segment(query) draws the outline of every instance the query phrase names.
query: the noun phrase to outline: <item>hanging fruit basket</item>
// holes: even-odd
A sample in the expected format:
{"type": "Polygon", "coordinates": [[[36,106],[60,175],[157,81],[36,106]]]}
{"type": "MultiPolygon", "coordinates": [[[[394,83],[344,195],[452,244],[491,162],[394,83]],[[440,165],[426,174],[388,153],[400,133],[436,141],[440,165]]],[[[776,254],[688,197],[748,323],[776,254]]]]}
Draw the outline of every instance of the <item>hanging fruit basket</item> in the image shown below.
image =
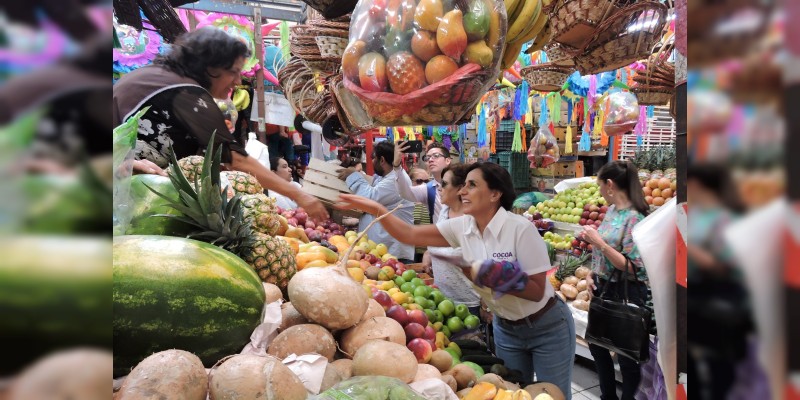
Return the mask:
{"type": "Polygon", "coordinates": [[[553,41],[559,43],[579,49],[592,37],[597,26],[620,10],[619,1],[613,0],[568,0],[560,2],[551,13],[550,22],[553,27],[553,41]]]}
{"type": "Polygon", "coordinates": [[[575,67],[563,66],[552,63],[541,64],[525,67],[520,71],[522,76],[529,84],[532,90],[544,92],[553,92],[560,91],[571,74],[575,71],[575,67]]]}
{"type": "Polygon", "coordinates": [[[578,69],[582,75],[588,75],[615,70],[650,56],[653,45],[661,36],[666,20],[667,8],[664,4],[654,1],[647,1],[634,4],[627,7],[599,25],[594,35],[575,60],[578,69]],[[614,36],[609,36],[609,32],[620,26],[627,27],[614,36]],[[635,26],[639,29],[630,29],[635,26]]]}

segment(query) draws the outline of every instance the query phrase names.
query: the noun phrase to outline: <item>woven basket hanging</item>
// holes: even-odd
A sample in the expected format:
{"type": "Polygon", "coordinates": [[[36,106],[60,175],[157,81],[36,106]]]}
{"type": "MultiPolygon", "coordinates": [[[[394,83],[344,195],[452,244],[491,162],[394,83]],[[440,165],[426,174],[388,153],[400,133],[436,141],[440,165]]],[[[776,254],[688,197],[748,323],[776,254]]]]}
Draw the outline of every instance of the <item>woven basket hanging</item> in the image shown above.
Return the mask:
{"type": "Polygon", "coordinates": [[[186,29],[171,4],[166,0],[138,0],[138,3],[149,22],[157,29],[166,42],[173,43],[181,34],[186,33],[186,29]]]}
{"type": "Polygon", "coordinates": [[[525,67],[520,71],[522,76],[529,84],[532,90],[544,92],[553,92],[560,91],[566,81],[575,69],[572,67],[566,67],[550,63],[543,64],[525,67]]]}
{"type": "Polygon", "coordinates": [[[353,12],[357,3],[357,0],[303,0],[307,5],[321,14],[326,19],[332,19],[340,17],[353,12]]]}
{"type": "Polygon", "coordinates": [[[113,0],[113,11],[118,23],[123,25],[127,25],[132,27],[138,31],[142,31],[143,24],[137,0],[113,0]]]}

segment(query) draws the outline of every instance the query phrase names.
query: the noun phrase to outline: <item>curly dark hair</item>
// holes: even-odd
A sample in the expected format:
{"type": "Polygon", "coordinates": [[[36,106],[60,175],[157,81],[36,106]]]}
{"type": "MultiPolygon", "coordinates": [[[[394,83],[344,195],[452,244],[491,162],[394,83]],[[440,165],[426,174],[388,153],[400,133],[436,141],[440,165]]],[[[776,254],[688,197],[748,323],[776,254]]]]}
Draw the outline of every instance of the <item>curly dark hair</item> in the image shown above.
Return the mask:
{"type": "Polygon", "coordinates": [[[208,72],[208,68],[221,68],[226,69],[231,68],[236,60],[241,57],[248,58],[252,54],[244,43],[220,29],[208,26],[181,35],[166,54],[160,55],[154,60],[154,64],[162,65],[168,69],[182,76],[194,79],[198,84],[206,89],[210,89],[212,76],[208,72]]]}

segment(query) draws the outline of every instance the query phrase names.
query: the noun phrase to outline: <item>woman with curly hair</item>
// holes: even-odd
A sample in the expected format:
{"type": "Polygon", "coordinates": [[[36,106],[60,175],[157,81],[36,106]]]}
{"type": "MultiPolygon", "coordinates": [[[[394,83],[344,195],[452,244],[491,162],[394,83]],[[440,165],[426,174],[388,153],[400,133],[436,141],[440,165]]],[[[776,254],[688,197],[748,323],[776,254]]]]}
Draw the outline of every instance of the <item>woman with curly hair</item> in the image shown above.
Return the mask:
{"type": "Polygon", "coordinates": [[[174,149],[177,158],[200,154],[206,147],[213,134],[217,145],[222,147],[222,162],[230,169],[246,172],[254,176],[264,188],[280,193],[292,199],[306,210],[313,219],[326,219],[328,214],[321,202],[275,174],[246,153],[244,144],[237,140],[230,132],[222,112],[216,104],[214,98],[227,99],[231,90],[241,83],[241,72],[246,59],[250,54],[247,46],[236,38],[219,29],[212,27],[206,27],[181,35],[168,53],[158,56],[152,65],[138,69],[122,77],[114,86],[112,111],[115,127],[143,108],[150,107],[140,119],[136,146],[134,150],[136,160],[147,160],[164,169],[168,164],[170,148],[174,149]]]}

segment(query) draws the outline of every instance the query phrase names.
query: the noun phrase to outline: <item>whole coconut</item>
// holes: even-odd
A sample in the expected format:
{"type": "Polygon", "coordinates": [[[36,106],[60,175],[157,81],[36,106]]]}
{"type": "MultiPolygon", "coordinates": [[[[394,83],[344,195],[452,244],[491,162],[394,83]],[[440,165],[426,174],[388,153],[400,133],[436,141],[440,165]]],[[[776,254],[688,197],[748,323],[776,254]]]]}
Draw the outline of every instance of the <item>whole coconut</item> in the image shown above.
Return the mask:
{"type": "Polygon", "coordinates": [[[348,273],[341,266],[331,268],[309,268],[299,271],[291,280],[288,286],[288,296],[294,307],[307,319],[321,325],[330,330],[345,329],[350,328],[360,321],[368,307],[368,296],[362,287],[352,279],[348,273]]]}
{"type": "Polygon", "coordinates": [[[275,399],[288,400],[304,400],[308,397],[308,393],[303,384],[297,376],[277,358],[270,356],[264,357],[260,356],[239,354],[229,358],[211,370],[209,381],[209,399],[214,400],[231,400],[238,399],[271,400],[275,399]]]}
{"type": "Polygon", "coordinates": [[[162,399],[167,400],[171,399],[204,400],[207,394],[208,378],[202,362],[198,357],[191,353],[181,350],[166,350],[154,354],[146,358],[136,366],[126,378],[115,398],[117,400],[162,399]]]}
{"type": "Polygon", "coordinates": [[[43,399],[54,398],[92,400],[109,399],[109,372],[113,367],[113,358],[111,352],[91,349],[76,349],[55,353],[40,360],[24,370],[15,380],[10,388],[8,395],[5,399],[12,400],[43,399]]]}
{"type": "Polygon", "coordinates": [[[272,342],[269,347],[267,353],[282,360],[292,354],[299,355],[313,353],[319,354],[332,361],[337,349],[335,340],[332,334],[322,326],[311,324],[303,324],[293,326],[280,333],[272,342]]]}

